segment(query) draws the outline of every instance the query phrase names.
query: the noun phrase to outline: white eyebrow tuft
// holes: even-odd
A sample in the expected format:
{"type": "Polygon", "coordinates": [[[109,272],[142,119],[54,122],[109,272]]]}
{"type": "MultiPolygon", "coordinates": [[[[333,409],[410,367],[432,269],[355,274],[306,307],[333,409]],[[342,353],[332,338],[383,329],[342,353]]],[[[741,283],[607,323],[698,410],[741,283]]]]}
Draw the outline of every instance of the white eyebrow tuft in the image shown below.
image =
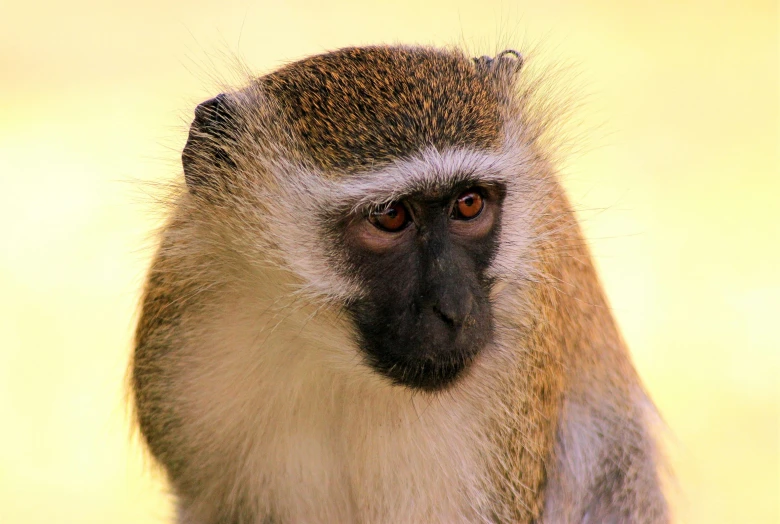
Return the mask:
{"type": "Polygon", "coordinates": [[[329,196],[348,203],[353,211],[375,208],[415,193],[448,189],[455,185],[469,182],[480,183],[508,183],[508,178],[501,168],[503,159],[501,155],[466,149],[452,149],[441,152],[434,149],[428,149],[413,157],[396,163],[384,169],[353,175],[330,184],[326,191],[329,196]]]}

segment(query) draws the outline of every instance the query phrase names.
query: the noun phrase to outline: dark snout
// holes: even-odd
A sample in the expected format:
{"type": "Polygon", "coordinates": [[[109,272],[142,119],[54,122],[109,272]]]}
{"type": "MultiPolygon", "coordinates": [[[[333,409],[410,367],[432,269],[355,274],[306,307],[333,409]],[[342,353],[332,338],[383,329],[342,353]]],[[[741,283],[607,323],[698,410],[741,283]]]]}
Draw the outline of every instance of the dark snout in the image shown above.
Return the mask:
{"type": "Polygon", "coordinates": [[[411,388],[438,391],[452,385],[465,371],[492,338],[492,313],[489,297],[490,283],[483,277],[493,247],[489,240],[475,241],[471,238],[459,238],[451,232],[450,216],[445,208],[433,206],[429,209],[417,207],[416,222],[407,235],[405,244],[374,259],[377,264],[370,272],[363,272],[368,292],[363,299],[354,303],[351,312],[357,324],[361,346],[371,366],[394,382],[411,388]]]}
{"type": "Polygon", "coordinates": [[[431,260],[429,266],[418,273],[414,284],[398,282],[371,307],[358,309],[356,317],[363,337],[363,345],[373,366],[397,383],[416,388],[433,391],[445,388],[459,377],[489,340],[492,333],[491,313],[488,298],[482,291],[473,271],[464,271],[457,263],[457,257],[431,260]]]}

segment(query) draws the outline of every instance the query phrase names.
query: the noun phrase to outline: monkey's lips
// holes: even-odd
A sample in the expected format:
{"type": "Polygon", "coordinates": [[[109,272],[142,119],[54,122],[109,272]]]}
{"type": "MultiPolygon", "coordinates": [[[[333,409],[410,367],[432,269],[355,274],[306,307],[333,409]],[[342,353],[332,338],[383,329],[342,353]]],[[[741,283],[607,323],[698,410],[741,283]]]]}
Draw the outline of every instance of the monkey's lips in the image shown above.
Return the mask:
{"type": "Polygon", "coordinates": [[[474,351],[472,355],[458,352],[448,358],[428,359],[408,359],[404,361],[397,361],[388,366],[386,363],[372,362],[373,366],[396,384],[431,392],[444,390],[455,383],[459,377],[463,375],[476,356],[479,351],[474,351]]]}

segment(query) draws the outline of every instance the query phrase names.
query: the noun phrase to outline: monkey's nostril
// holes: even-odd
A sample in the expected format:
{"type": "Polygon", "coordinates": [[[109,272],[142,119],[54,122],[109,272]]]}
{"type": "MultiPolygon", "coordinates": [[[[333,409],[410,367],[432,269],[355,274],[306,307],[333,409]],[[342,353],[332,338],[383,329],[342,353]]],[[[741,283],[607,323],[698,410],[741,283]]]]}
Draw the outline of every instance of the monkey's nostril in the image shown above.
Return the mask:
{"type": "Polygon", "coordinates": [[[459,302],[446,302],[432,305],[434,312],[447,324],[456,328],[460,328],[469,317],[472,307],[472,300],[469,298],[459,302]]]}

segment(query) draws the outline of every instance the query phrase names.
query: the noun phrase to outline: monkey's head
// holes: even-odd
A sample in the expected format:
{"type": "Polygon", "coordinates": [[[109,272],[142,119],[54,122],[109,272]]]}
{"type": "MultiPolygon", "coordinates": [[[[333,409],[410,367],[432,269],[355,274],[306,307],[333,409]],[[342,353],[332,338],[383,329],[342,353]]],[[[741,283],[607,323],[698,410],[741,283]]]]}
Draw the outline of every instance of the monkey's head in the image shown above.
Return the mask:
{"type": "MultiPolygon", "coordinates": [[[[199,105],[182,158],[190,202],[212,243],[222,243],[229,264],[262,274],[262,267],[281,266],[296,278],[295,292],[318,298],[324,306],[337,309],[350,324],[352,338],[367,365],[396,384],[435,392],[454,383],[497,337],[501,289],[521,279],[528,259],[526,248],[534,234],[530,218],[542,176],[538,169],[543,160],[532,146],[535,136],[524,118],[515,83],[522,61],[517,54],[505,53],[496,58],[470,59],[458,52],[402,47],[349,48],[297,62],[256,80],[243,90],[220,95],[199,105]]],[[[263,286],[260,276],[252,285],[263,286]]]]}

